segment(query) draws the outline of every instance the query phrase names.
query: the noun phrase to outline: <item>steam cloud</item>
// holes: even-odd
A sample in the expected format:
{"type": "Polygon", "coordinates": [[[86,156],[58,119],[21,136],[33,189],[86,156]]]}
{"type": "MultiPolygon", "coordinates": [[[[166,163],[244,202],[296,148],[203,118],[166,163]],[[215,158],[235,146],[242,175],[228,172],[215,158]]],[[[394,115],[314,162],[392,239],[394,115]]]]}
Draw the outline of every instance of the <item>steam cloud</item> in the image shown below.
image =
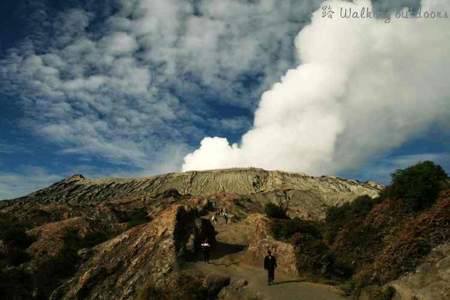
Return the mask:
{"type": "MultiPolygon", "coordinates": [[[[268,91],[263,94],[255,116],[253,128],[243,135],[239,144],[230,144],[225,138],[207,137],[202,140],[199,148],[185,157],[183,171],[233,167],[258,167],[291,171],[302,171],[314,174],[333,173],[358,167],[372,157],[397,147],[434,125],[450,118],[450,42],[449,19],[397,19],[393,15],[391,24],[382,19],[343,19],[338,16],[340,7],[358,9],[371,6],[370,0],[353,3],[338,1],[329,1],[335,12],[334,19],[323,18],[321,9],[315,12],[311,24],[303,29],[296,38],[295,44],[301,63],[297,68],[289,71],[268,91]]],[[[422,11],[450,11],[450,6],[447,1],[436,1],[424,0],[422,4],[422,11]]]]}

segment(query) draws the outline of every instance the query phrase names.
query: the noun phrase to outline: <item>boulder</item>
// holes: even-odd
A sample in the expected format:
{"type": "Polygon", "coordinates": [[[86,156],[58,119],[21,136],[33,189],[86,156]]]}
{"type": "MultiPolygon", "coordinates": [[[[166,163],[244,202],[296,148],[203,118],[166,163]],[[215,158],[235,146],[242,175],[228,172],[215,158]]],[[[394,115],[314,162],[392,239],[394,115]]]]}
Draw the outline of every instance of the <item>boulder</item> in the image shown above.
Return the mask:
{"type": "Polygon", "coordinates": [[[439,300],[450,299],[450,243],[446,243],[434,248],[421,265],[418,266],[414,272],[409,273],[394,281],[387,284],[387,286],[392,286],[396,291],[395,295],[393,299],[398,300],[414,299],[421,300],[439,300]]]}
{"type": "Polygon", "coordinates": [[[243,257],[243,261],[248,264],[258,267],[263,267],[263,262],[268,250],[271,250],[273,255],[276,257],[278,266],[276,270],[289,276],[299,276],[296,266],[296,259],[294,246],[289,243],[276,240],[272,237],[270,221],[267,217],[259,214],[254,214],[249,216],[247,222],[253,224],[254,232],[250,236],[249,245],[243,257]]]}

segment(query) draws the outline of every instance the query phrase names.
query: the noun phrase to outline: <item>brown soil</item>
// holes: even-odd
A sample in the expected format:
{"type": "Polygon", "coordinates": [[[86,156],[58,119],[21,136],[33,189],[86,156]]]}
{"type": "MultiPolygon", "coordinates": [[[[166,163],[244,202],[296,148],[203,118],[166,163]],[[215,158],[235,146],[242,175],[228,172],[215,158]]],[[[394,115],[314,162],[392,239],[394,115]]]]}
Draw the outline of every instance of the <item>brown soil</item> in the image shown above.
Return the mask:
{"type": "Polygon", "coordinates": [[[224,293],[219,294],[219,299],[231,299],[237,297],[241,299],[272,299],[277,300],[290,299],[313,299],[318,300],[343,299],[347,299],[341,290],[333,286],[309,282],[304,278],[291,275],[287,275],[279,267],[277,270],[274,284],[270,286],[267,285],[267,272],[261,267],[252,266],[246,263],[245,254],[248,241],[248,235],[252,234],[252,227],[244,221],[239,223],[229,224],[225,224],[221,219],[215,227],[218,234],[216,237],[219,243],[218,247],[211,254],[213,259],[208,263],[199,261],[190,263],[185,266],[188,269],[199,271],[206,275],[216,274],[230,277],[231,282],[246,282],[245,287],[241,289],[231,297],[224,293]]]}

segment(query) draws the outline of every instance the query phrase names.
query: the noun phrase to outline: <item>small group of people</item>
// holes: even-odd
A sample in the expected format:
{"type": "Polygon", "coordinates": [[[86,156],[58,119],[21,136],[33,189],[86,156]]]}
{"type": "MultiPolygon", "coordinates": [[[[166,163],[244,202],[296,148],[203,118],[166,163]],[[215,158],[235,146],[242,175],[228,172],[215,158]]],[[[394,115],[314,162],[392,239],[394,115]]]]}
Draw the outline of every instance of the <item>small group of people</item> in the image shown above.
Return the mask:
{"type": "Polygon", "coordinates": [[[219,216],[222,216],[224,218],[225,224],[227,224],[231,217],[231,213],[230,215],[226,210],[221,208],[219,211],[214,213],[211,218],[211,223],[216,224],[218,221],[219,216]]]}

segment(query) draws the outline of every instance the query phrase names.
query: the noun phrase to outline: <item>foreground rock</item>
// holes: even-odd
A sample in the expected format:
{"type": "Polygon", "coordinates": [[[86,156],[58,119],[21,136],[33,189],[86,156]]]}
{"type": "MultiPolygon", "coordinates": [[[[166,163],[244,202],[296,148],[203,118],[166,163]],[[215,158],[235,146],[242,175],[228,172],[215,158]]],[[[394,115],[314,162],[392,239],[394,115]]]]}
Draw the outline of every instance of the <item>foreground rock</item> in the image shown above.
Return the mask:
{"type": "Polygon", "coordinates": [[[35,238],[36,241],[27,249],[29,253],[34,256],[43,256],[47,255],[51,256],[55,256],[62,250],[64,243],[64,238],[67,232],[72,230],[78,234],[82,238],[90,234],[101,232],[104,234],[111,234],[113,235],[126,229],[125,224],[109,224],[106,226],[102,222],[98,222],[82,217],[75,217],[60,221],[49,223],[34,228],[26,232],[30,235],[35,238]]]}
{"type": "MultiPolygon", "coordinates": [[[[136,299],[140,293],[145,293],[149,290],[165,291],[176,278],[174,271],[178,271],[184,259],[186,245],[191,235],[195,233],[195,213],[191,211],[186,211],[183,206],[175,205],[165,210],[153,221],[145,225],[137,226],[98,246],[93,249],[89,259],[81,266],[79,272],[69,281],[52,295],[52,299],[136,299]]],[[[198,235],[205,234],[199,230],[198,235]]],[[[212,241],[215,236],[209,236],[212,241]]]]}
{"type": "Polygon", "coordinates": [[[423,263],[417,268],[415,272],[410,273],[387,285],[389,285],[395,288],[396,293],[394,299],[399,300],[415,299],[422,300],[439,300],[450,299],[450,243],[446,243],[435,248],[427,257],[423,263]]]}
{"type": "Polygon", "coordinates": [[[294,246],[291,244],[276,240],[272,236],[271,228],[269,219],[261,215],[251,215],[246,222],[253,225],[252,227],[254,230],[251,236],[247,250],[243,257],[243,262],[261,268],[262,266],[262,259],[267,255],[267,251],[271,250],[273,254],[277,257],[277,271],[285,274],[293,278],[297,278],[299,274],[296,265],[296,259],[294,246]]]}

